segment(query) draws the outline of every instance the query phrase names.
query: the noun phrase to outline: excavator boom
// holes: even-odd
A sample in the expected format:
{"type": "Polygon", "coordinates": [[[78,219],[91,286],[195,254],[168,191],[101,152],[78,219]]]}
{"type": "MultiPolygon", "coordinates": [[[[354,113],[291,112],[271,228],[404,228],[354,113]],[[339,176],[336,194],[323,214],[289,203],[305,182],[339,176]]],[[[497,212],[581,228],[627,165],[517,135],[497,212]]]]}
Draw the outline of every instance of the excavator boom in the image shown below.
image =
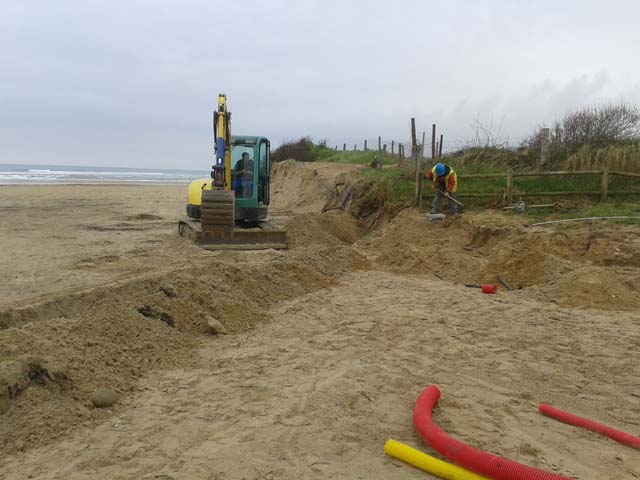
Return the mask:
{"type": "Polygon", "coordinates": [[[216,160],[212,170],[212,176],[215,189],[231,190],[231,113],[227,111],[226,94],[219,94],[218,99],[218,108],[214,115],[215,154],[216,160]]]}
{"type": "Polygon", "coordinates": [[[234,238],[235,215],[235,198],[234,193],[231,189],[231,114],[227,111],[226,95],[220,94],[218,98],[218,108],[214,115],[215,149],[215,162],[211,171],[212,183],[211,190],[202,190],[200,223],[203,235],[214,241],[227,242],[232,242],[234,238]]]}

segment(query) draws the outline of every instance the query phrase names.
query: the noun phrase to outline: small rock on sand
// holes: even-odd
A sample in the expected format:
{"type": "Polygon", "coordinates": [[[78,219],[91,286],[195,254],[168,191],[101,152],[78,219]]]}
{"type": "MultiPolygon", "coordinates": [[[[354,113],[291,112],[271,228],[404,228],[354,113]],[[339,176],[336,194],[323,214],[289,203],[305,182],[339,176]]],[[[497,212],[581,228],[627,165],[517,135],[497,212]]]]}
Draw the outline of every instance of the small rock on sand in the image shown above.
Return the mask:
{"type": "Polygon", "coordinates": [[[113,390],[105,389],[100,389],[95,391],[91,398],[92,403],[95,407],[100,408],[104,408],[112,406],[116,402],[117,398],[117,394],[113,390]]]}
{"type": "Polygon", "coordinates": [[[228,333],[228,332],[224,325],[218,320],[212,317],[208,316],[206,318],[207,323],[206,332],[213,335],[223,334],[224,335],[228,333]]]}
{"type": "Polygon", "coordinates": [[[162,291],[167,297],[172,298],[176,298],[178,295],[176,290],[173,286],[169,285],[163,285],[160,287],[160,291],[162,291]]]}
{"type": "Polygon", "coordinates": [[[6,414],[5,413],[9,411],[10,406],[8,401],[6,399],[0,398],[0,415],[6,414]]]}

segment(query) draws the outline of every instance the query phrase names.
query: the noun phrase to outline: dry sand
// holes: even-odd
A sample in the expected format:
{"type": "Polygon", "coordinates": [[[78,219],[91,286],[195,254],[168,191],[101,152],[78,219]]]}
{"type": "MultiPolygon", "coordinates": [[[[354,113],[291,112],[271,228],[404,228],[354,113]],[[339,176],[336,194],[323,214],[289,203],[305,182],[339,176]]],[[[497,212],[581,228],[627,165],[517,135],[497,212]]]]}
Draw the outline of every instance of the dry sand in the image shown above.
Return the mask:
{"type": "Polygon", "coordinates": [[[0,186],[0,219],[3,233],[0,257],[0,269],[3,273],[3,280],[0,284],[0,306],[15,303],[30,303],[61,291],[92,286],[162,266],[179,266],[182,259],[171,252],[177,242],[174,233],[175,224],[184,211],[184,186],[75,185],[58,185],[54,186],[0,186]]]}
{"type": "Polygon", "coordinates": [[[595,435],[547,419],[536,413],[537,403],[547,402],[636,434],[640,433],[640,369],[634,355],[640,345],[640,228],[629,226],[585,226],[532,231],[510,216],[469,214],[452,222],[431,224],[413,210],[401,211],[388,225],[359,222],[344,211],[321,211],[329,198],[334,200],[351,168],[335,165],[301,166],[279,165],[274,180],[276,220],[288,223],[292,249],[285,252],[206,252],[175,236],[175,222],[183,215],[184,187],[110,186],[1,187],[0,224],[9,226],[1,240],[0,263],[3,273],[0,309],[0,398],[8,400],[9,410],[0,417],[0,479],[161,478],[165,479],[430,478],[382,454],[383,442],[391,436],[433,454],[417,436],[411,423],[412,405],[424,385],[437,383],[444,392],[434,420],[462,441],[518,461],[582,479],[616,479],[640,477],[640,453],[595,435]],[[500,272],[519,290],[488,296],[460,284],[494,280],[500,272]],[[92,392],[101,387],[116,389],[120,401],[111,409],[94,409],[88,401],[92,392]],[[231,333],[220,337],[205,334],[207,315],[219,319],[231,333]]]}

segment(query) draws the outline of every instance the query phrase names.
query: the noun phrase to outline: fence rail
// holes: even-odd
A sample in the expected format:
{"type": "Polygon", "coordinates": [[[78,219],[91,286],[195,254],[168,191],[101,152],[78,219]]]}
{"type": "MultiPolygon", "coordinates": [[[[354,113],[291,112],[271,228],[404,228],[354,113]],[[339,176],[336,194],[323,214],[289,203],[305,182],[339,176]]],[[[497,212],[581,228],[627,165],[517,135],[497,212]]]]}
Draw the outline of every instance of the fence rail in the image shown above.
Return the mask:
{"type": "Polygon", "coordinates": [[[640,178],[640,173],[636,173],[617,171],[610,171],[609,174],[611,175],[624,176],[631,177],[640,178]]]}
{"type": "MultiPolygon", "coordinates": [[[[640,190],[623,190],[609,191],[610,176],[619,176],[633,178],[640,178],[640,173],[636,173],[619,171],[610,171],[606,168],[599,170],[555,171],[525,172],[515,172],[509,171],[502,173],[474,174],[465,174],[459,175],[459,179],[506,179],[505,188],[504,193],[508,202],[512,202],[514,193],[513,179],[520,177],[570,176],[583,175],[601,176],[600,190],[596,191],[566,191],[544,192],[517,192],[517,196],[526,197],[579,196],[600,196],[601,201],[606,201],[609,195],[622,194],[640,194],[640,190]]],[[[459,197],[478,198],[483,198],[496,197],[500,192],[491,193],[481,192],[458,193],[459,197]]]]}

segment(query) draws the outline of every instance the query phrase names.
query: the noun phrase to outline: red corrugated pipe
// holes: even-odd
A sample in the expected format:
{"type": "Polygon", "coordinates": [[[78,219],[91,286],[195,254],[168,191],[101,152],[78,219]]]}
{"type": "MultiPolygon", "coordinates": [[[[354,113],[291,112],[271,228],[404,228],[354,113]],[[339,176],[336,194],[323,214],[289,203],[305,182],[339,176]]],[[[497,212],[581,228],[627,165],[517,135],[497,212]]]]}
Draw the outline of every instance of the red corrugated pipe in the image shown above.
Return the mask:
{"type": "Polygon", "coordinates": [[[440,391],[437,386],[431,385],[424,389],[416,402],[414,410],[414,424],[421,437],[433,448],[449,460],[458,465],[479,474],[497,480],[569,480],[569,478],[523,465],[476,449],[454,439],[438,428],[432,421],[432,411],[441,395],[440,391]]]}
{"type": "Polygon", "coordinates": [[[616,441],[625,445],[640,449],[640,437],[635,436],[593,421],[557,409],[545,404],[540,404],[539,411],[544,415],[574,426],[581,427],[606,436],[616,441]]]}

